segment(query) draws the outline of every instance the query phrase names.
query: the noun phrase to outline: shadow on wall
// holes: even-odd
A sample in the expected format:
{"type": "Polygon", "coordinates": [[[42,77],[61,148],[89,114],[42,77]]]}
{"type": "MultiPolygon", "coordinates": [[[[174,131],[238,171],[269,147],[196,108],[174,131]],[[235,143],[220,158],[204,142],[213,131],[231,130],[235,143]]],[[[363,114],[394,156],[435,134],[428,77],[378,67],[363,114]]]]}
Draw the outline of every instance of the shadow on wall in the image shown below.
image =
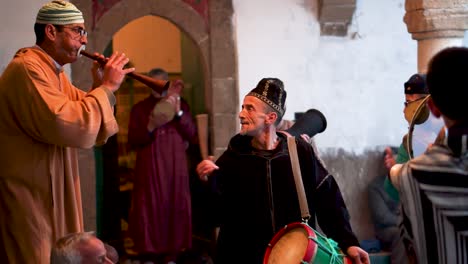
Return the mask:
{"type": "Polygon", "coordinates": [[[320,156],[328,170],[335,178],[340,188],[351,217],[351,224],[353,229],[359,240],[370,239],[375,239],[374,228],[368,205],[368,187],[370,182],[376,177],[385,173],[382,154],[385,146],[381,146],[371,150],[367,150],[358,155],[354,153],[346,151],[342,149],[320,149],[320,156]]]}

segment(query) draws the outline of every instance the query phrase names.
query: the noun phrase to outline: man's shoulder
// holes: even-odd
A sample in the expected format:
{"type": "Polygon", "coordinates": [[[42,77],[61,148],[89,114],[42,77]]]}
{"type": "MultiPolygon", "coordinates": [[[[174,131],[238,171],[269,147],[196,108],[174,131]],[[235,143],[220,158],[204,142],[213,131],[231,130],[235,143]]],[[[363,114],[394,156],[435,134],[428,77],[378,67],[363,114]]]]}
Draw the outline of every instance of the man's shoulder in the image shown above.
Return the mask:
{"type": "Polygon", "coordinates": [[[53,63],[48,54],[44,51],[39,48],[35,47],[26,47],[20,49],[16,52],[12,61],[12,65],[26,65],[26,67],[38,67],[42,69],[49,67],[44,67],[44,65],[49,65],[52,70],[54,67],[53,63]]]}
{"type": "Polygon", "coordinates": [[[235,134],[230,140],[229,143],[228,150],[235,151],[239,151],[248,148],[252,147],[251,146],[250,144],[252,137],[244,135],[239,134],[235,134]]]}
{"type": "Polygon", "coordinates": [[[147,105],[154,103],[155,105],[156,101],[157,100],[152,99],[152,95],[150,95],[137,102],[132,106],[132,110],[137,109],[139,109],[146,106],[147,105]]]}
{"type": "Polygon", "coordinates": [[[46,52],[41,49],[37,47],[25,47],[21,48],[15,53],[14,58],[25,58],[23,59],[42,57],[46,57],[48,56],[46,52]]]}
{"type": "Polygon", "coordinates": [[[442,172],[448,172],[455,173],[468,174],[467,168],[468,166],[468,156],[459,157],[455,157],[452,152],[447,146],[435,144],[427,149],[425,153],[409,161],[408,166],[413,170],[425,171],[442,172]]]}

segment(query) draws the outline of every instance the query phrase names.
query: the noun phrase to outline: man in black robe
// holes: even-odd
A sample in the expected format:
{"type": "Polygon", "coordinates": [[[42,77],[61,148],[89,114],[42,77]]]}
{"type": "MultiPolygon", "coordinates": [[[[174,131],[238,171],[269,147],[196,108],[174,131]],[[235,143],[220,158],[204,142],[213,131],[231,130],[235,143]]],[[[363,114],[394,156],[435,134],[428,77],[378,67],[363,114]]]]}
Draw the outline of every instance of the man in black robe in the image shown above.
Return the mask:
{"type": "MultiPolygon", "coordinates": [[[[264,78],[258,84],[244,99],[240,114],[241,132],[232,138],[227,149],[217,161],[204,160],[197,167],[197,172],[202,180],[209,178],[210,183],[220,196],[219,203],[219,218],[217,219],[220,229],[218,240],[216,263],[224,264],[233,263],[261,263],[268,244],[274,235],[286,225],[301,220],[301,213],[285,135],[277,132],[277,126],[281,121],[285,111],[286,92],[282,81],[275,78],[264,78]]],[[[338,242],[340,248],[358,263],[369,263],[368,253],[361,249],[349,223],[349,215],[337,184],[317,156],[313,148],[301,138],[296,139],[302,176],[310,214],[317,215],[320,226],[327,236],[338,242]]],[[[309,221],[310,226],[315,227],[314,216],[309,221]]]]}

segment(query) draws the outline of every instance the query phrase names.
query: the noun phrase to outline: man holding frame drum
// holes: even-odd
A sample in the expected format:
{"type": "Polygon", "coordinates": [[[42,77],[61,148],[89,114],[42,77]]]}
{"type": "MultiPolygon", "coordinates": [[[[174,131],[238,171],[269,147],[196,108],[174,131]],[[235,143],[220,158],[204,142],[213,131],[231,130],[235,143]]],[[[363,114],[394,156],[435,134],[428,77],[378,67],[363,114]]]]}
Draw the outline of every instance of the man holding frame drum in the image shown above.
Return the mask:
{"type": "MultiPolygon", "coordinates": [[[[192,247],[192,220],[191,199],[189,181],[189,171],[186,154],[189,144],[196,144],[197,138],[196,125],[191,115],[188,103],[180,97],[184,86],[183,80],[175,80],[166,91],[159,93],[153,90],[149,96],[133,106],[130,115],[128,133],[128,144],[136,153],[134,180],[134,186],[132,194],[132,205],[129,217],[129,232],[134,242],[134,249],[145,263],[174,262],[182,251],[192,247]]],[[[149,76],[153,78],[168,81],[168,73],[159,67],[149,71],[149,76]]]]}

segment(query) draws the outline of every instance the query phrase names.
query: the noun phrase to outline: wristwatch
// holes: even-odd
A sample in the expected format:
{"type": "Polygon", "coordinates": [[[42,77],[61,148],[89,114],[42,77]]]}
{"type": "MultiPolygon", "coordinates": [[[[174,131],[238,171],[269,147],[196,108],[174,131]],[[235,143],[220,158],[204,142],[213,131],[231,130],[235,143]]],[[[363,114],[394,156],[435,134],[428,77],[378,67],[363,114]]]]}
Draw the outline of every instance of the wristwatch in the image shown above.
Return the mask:
{"type": "Polygon", "coordinates": [[[177,99],[177,105],[179,109],[179,110],[176,114],[176,118],[180,118],[183,114],[183,109],[182,111],[180,102],[181,100],[180,96],[177,96],[176,101],[177,99]]]}
{"type": "Polygon", "coordinates": [[[176,113],[176,118],[180,118],[183,114],[183,110],[182,109],[180,110],[176,113]]]}

